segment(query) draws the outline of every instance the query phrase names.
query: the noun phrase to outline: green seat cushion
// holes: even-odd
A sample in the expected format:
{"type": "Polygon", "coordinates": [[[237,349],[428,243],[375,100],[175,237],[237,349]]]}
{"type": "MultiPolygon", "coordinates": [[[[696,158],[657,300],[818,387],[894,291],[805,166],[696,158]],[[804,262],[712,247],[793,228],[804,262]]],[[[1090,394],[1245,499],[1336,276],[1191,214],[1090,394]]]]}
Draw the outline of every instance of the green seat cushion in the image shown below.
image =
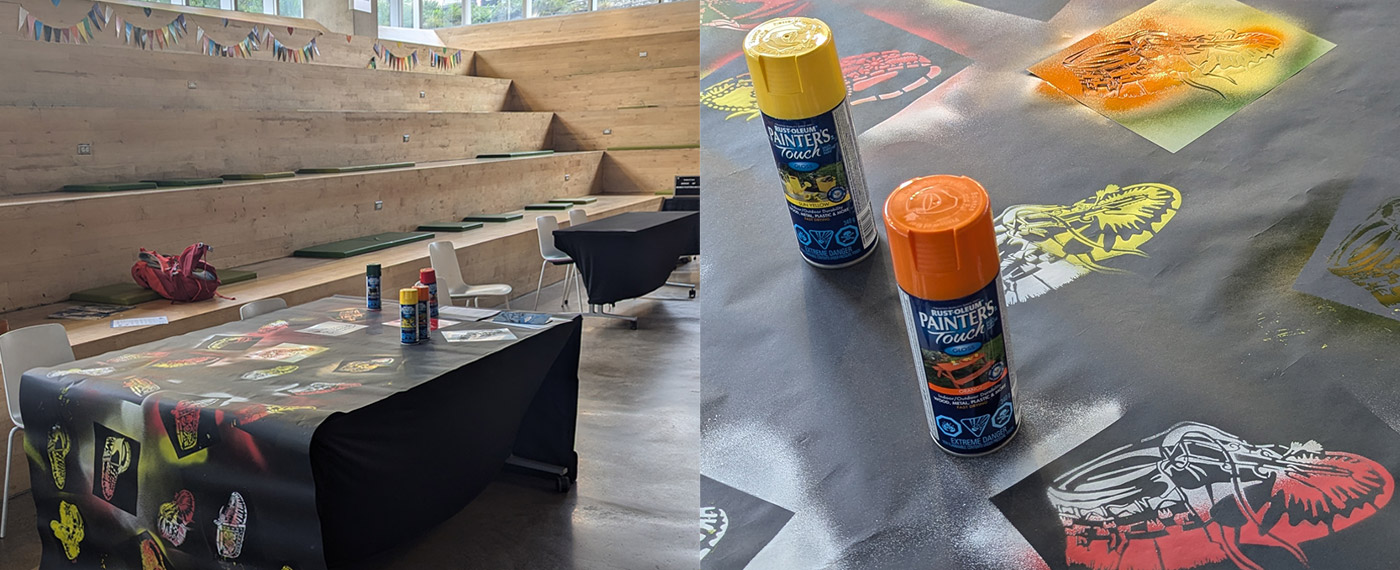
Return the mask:
{"type": "Polygon", "coordinates": [[[567,210],[573,205],[569,203],[540,203],[538,204],[530,204],[524,207],[528,211],[547,210],[567,210]]]}
{"type": "Polygon", "coordinates": [[[408,167],[416,166],[414,162],[399,162],[392,163],[338,167],[322,167],[302,168],[297,171],[298,174],[313,174],[346,173],[408,167]]]}
{"type": "Polygon", "coordinates": [[[549,202],[571,204],[590,204],[598,202],[596,197],[576,197],[574,198],[561,198],[551,199],[549,202]]]}
{"type": "Polygon", "coordinates": [[[345,258],[381,250],[391,247],[433,238],[435,234],[416,232],[389,232],[323,244],[298,250],[293,253],[294,256],[320,258],[345,258]]]}
{"type": "Polygon", "coordinates": [[[477,229],[483,227],[483,222],[439,222],[437,223],[430,223],[419,225],[416,231],[431,231],[462,232],[477,229]]]}
{"type": "Polygon", "coordinates": [[[240,282],[252,280],[257,278],[257,273],[252,271],[248,271],[229,269],[217,269],[217,273],[220,279],[221,285],[227,285],[240,282]]]}
{"type": "Polygon", "coordinates": [[[255,173],[243,173],[225,174],[220,177],[224,180],[259,180],[294,177],[296,173],[288,171],[283,172],[255,173]]]}
{"type": "Polygon", "coordinates": [[[512,213],[494,214],[480,214],[467,216],[463,218],[463,222],[475,222],[498,223],[523,219],[523,213],[511,212],[512,213]]]}
{"type": "Polygon", "coordinates": [[[211,185],[222,184],[224,180],[221,178],[174,178],[176,179],[154,180],[146,180],[146,182],[152,183],[160,187],[170,187],[193,186],[211,185]]]}
{"type": "Polygon", "coordinates": [[[498,153],[487,153],[479,154],[475,157],[479,159],[494,158],[508,158],[519,157],[536,156],[553,154],[554,150],[536,150],[534,151],[525,151],[498,153]]]}
{"type": "Polygon", "coordinates": [[[79,291],[71,294],[69,299],[74,302],[97,303],[120,305],[136,305],[142,303],[161,299],[160,295],[133,282],[125,282],[79,291]]]}
{"type": "Polygon", "coordinates": [[[62,188],[63,191],[72,192],[109,192],[135,190],[153,189],[157,187],[156,183],[146,182],[130,182],[128,183],[88,184],[81,184],[67,185],[62,188]]]}

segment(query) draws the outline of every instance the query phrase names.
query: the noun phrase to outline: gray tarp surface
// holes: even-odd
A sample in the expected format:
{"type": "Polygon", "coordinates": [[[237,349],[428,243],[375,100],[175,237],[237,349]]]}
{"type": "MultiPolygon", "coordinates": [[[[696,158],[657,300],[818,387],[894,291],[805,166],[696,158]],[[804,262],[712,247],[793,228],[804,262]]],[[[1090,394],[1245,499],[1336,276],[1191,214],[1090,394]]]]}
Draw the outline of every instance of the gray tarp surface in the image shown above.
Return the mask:
{"type": "MultiPolygon", "coordinates": [[[[1349,452],[1394,473],[1400,466],[1394,429],[1400,426],[1400,322],[1354,305],[1374,299],[1352,280],[1311,278],[1294,285],[1321,241],[1324,256],[1381,204],[1344,208],[1343,228],[1327,231],[1344,200],[1400,197],[1397,126],[1400,122],[1400,2],[1250,0],[1249,5],[1287,20],[1339,46],[1180,151],[1173,154],[1046,86],[1025,68],[1149,3],[1117,0],[1026,1],[1023,16],[951,0],[705,2],[728,11],[728,20],[707,10],[702,31],[702,91],[742,72],[742,29],[772,15],[820,16],[833,26],[839,49],[922,51],[945,73],[902,96],[853,110],[872,199],[878,209],[896,184],[913,177],[941,173],[971,176],[989,189],[994,217],[1013,205],[1072,205],[1112,185],[1167,184],[1181,193],[1175,217],[1141,248],[1146,257],[1125,254],[1103,263],[1118,272],[1089,272],[1056,289],[1009,305],[1005,318],[1019,382],[1023,430],[1009,446],[988,458],[958,459],[935,450],[928,433],[887,249],[852,269],[817,271],[801,260],[761,123],[702,102],[702,175],[705,179],[702,271],[708,299],[703,310],[702,475],[722,485],[707,485],[703,506],[753,508],[754,498],[794,514],[789,518],[728,515],[728,520],[768,520],[781,529],[728,527],[702,565],[737,568],[745,562],[722,550],[754,551],[753,568],[1040,568],[1046,565],[1032,545],[1049,545],[1048,565],[1062,568],[1063,530],[1043,492],[1025,493],[1006,513],[990,500],[1064,456],[1072,468],[1117,445],[1139,444],[1183,421],[1202,422],[1256,446],[1316,442],[1328,452],[1349,452]]],[[[1334,535],[1300,541],[1314,568],[1391,568],[1394,563],[1400,505],[1389,505],[1334,535]]],[[[1278,545],[1250,547],[1243,553],[1274,568],[1300,565],[1278,545]]],[[[1367,484],[1370,492],[1393,492],[1393,481],[1367,484]]],[[[1314,455],[1289,464],[1312,467],[1326,461],[1314,455]]],[[[1228,558],[1209,568],[1237,568],[1228,558]]]]}

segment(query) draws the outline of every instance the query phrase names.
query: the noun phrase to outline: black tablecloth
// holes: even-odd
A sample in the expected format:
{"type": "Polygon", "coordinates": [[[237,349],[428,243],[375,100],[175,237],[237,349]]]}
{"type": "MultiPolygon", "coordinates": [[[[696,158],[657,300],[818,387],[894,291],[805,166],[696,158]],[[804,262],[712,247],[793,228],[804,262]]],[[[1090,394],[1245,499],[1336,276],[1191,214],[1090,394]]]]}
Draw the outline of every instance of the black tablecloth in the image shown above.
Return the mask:
{"type": "Polygon", "coordinates": [[[172,568],[221,568],[232,562],[250,567],[314,569],[351,561],[413,538],[457,512],[490,482],[510,454],[564,466],[576,474],[577,457],[573,450],[580,327],[578,319],[539,330],[487,322],[461,322],[444,330],[508,328],[519,340],[448,344],[439,332],[425,345],[400,345],[395,304],[385,302],[384,312],[361,310],[362,298],[335,297],[53,368],[37,368],[23,375],[20,398],[45,568],[69,567],[70,557],[84,567],[141,567],[142,556],[163,556],[172,568]],[[312,326],[343,327],[341,336],[323,336],[302,331],[312,326]]]}
{"type": "Polygon", "coordinates": [[[555,231],[555,246],[570,255],[580,269],[590,304],[609,304],[642,296],[664,285],[676,266],[677,257],[699,254],[699,212],[629,212],[555,231]]]}
{"type": "MultiPolygon", "coordinates": [[[[1273,533],[1296,542],[1315,568],[1394,568],[1400,548],[1400,506],[1361,507],[1388,479],[1352,476],[1379,465],[1400,474],[1396,427],[1400,427],[1400,322],[1370,291],[1326,267],[1340,240],[1371,215],[1372,260],[1394,260],[1394,217],[1374,216],[1397,191],[1397,89],[1400,85],[1400,3],[1244,0],[1338,46],[1174,154],[1028,74],[1027,68],[1151,3],[1147,0],[833,0],[817,2],[705,3],[701,67],[717,70],[702,79],[702,175],[706,182],[704,243],[708,299],[703,308],[702,476],[721,484],[701,488],[716,538],[702,564],[714,568],[851,568],[1026,569],[1067,567],[1075,529],[1105,561],[1093,568],[1189,568],[1172,554],[1201,553],[1202,569],[1241,569],[1201,534],[1146,512],[1133,524],[1160,530],[1160,537],[1198,536],[1159,559],[1140,529],[1061,525],[1048,491],[1058,477],[1104,453],[1126,449],[1162,484],[1152,498],[1170,489],[1152,461],[1171,467],[1163,440],[1176,421],[1202,422],[1234,437],[1194,427],[1169,432],[1261,456],[1290,451],[1309,457],[1278,471],[1277,497],[1258,497],[1271,486],[1244,480],[1252,510],[1307,495],[1286,483],[1292,470],[1320,457],[1346,458],[1356,489],[1316,503],[1319,520],[1339,530],[1306,536],[1302,516],[1273,523],[1273,533]],[[750,99],[730,95],[749,81],[741,52],[746,30],[769,17],[818,16],[829,23],[851,86],[862,162],[877,215],[890,192],[905,179],[932,174],[969,175],[988,188],[993,215],[999,222],[1006,260],[1030,260],[1030,268],[1006,267],[1008,330],[1023,428],[1007,447],[985,458],[955,458],[937,450],[931,439],[887,245],[849,270],[818,270],[802,261],[761,118],[739,113],[750,99]],[[1156,235],[1131,254],[1107,258],[1088,271],[1065,267],[1063,257],[1036,251],[1028,231],[1045,230],[1133,185],[1164,184],[1180,192],[1179,212],[1165,225],[1130,222],[1156,235]],[[1371,515],[1341,529],[1338,508],[1371,515]],[[891,64],[887,81],[863,63],[879,58],[891,64]],[[1321,273],[1307,273],[1318,255],[1321,273]]],[[[1240,548],[1263,568],[1303,568],[1283,543],[1266,538],[1240,548]]],[[[1227,521],[1234,491],[1214,494],[1228,536],[1256,532],[1247,515],[1227,521]]],[[[1125,220],[1102,215],[1086,239],[1110,241],[1125,220]]],[[[1262,74],[1285,64],[1290,35],[1278,54],[1249,68],[1262,74]]],[[[1173,92],[1210,102],[1217,94],[1183,84],[1173,92]]],[[[1256,31],[1258,21],[1194,32],[1256,31]]],[[[1210,76],[1205,84],[1229,95],[1232,82],[1210,76]]],[[[1211,451],[1199,446],[1188,464],[1196,468],[1211,451]]]]}

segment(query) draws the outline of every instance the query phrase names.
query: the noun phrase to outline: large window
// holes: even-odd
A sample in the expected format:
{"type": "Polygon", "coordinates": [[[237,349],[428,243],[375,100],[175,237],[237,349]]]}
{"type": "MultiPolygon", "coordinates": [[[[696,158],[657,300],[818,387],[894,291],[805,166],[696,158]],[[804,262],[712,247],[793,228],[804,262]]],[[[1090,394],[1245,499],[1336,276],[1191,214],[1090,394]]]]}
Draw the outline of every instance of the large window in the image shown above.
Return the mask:
{"type": "Polygon", "coordinates": [[[533,0],[531,8],[531,17],[547,16],[569,14],[590,10],[590,0],[533,0]]]}
{"type": "Polygon", "coordinates": [[[247,13],[255,13],[279,15],[299,18],[303,16],[303,0],[146,0],[157,3],[236,11],[247,13]]]}
{"type": "Polygon", "coordinates": [[[655,4],[680,0],[378,0],[380,26],[436,28],[509,21],[518,19],[572,14],[596,10],[631,7],[655,4]],[[403,2],[404,9],[398,14],[388,8],[403,2]]]}
{"type": "Polygon", "coordinates": [[[524,0],[464,0],[471,6],[471,24],[499,22],[524,18],[524,0]]]}

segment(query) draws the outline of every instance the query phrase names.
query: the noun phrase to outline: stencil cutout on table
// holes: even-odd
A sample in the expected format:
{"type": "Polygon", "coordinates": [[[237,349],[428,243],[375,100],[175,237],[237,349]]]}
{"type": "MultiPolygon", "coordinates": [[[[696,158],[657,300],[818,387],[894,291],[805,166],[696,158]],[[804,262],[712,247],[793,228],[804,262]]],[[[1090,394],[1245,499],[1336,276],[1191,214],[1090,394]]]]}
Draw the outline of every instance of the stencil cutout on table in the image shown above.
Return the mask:
{"type": "Polygon", "coordinates": [[[701,569],[744,568],[782,529],[795,513],[769,502],[702,475],[701,480],[701,505],[700,515],[701,569]]]}
{"type": "Polygon", "coordinates": [[[708,28],[747,32],[767,20],[782,17],[804,16],[810,7],[809,0],[700,0],[701,18],[701,26],[708,28]]]}
{"type": "Polygon", "coordinates": [[[1047,21],[1057,14],[1068,4],[1070,0],[960,0],[961,2],[974,5],[988,9],[1042,21],[1047,21]]]}
{"type": "Polygon", "coordinates": [[[1068,206],[1054,205],[1017,205],[1006,208],[996,219],[995,230],[997,236],[1006,304],[1011,305],[1044,295],[1090,273],[1125,273],[1114,266],[1113,259],[1123,256],[1148,257],[1141,247],[1151,240],[1173,219],[1180,207],[1182,198],[1179,190],[1163,184],[1146,183],[1122,187],[1111,184],[1090,197],[1068,206]]]}
{"type": "MultiPolygon", "coordinates": [[[[851,116],[858,132],[868,129],[891,117],[969,65],[971,60],[943,46],[881,21],[854,11],[847,11],[826,20],[841,25],[835,32],[837,49],[842,56],[840,63],[847,86],[847,99],[851,107],[851,116]]],[[[745,58],[740,54],[730,54],[731,60],[702,79],[701,103],[706,115],[744,126],[760,116],[752,81],[745,58]]],[[[820,10],[811,10],[803,16],[824,18],[820,10]]]]}
{"type": "Polygon", "coordinates": [[[1232,0],[1160,0],[1094,33],[1031,67],[1029,71],[1079,102],[1174,153],[1306,67],[1335,46],[1283,20],[1232,0]]]}
{"type": "Polygon", "coordinates": [[[1359,177],[1344,197],[1324,235],[1295,282],[1294,289],[1371,313],[1400,320],[1400,191],[1371,169],[1370,176],[1359,177]]]}
{"type": "Polygon", "coordinates": [[[1315,396],[1296,398],[1264,395],[1247,411],[1219,401],[1195,406],[1190,399],[1161,398],[1130,412],[1097,435],[991,499],[1053,569],[1134,570],[1258,570],[1262,568],[1375,568],[1360,561],[1393,559],[1399,549],[1389,538],[1400,532],[1400,515],[1390,503],[1396,489],[1392,473],[1400,459],[1400,436],[1348,395],[1319,393],[1315,396]]]}

